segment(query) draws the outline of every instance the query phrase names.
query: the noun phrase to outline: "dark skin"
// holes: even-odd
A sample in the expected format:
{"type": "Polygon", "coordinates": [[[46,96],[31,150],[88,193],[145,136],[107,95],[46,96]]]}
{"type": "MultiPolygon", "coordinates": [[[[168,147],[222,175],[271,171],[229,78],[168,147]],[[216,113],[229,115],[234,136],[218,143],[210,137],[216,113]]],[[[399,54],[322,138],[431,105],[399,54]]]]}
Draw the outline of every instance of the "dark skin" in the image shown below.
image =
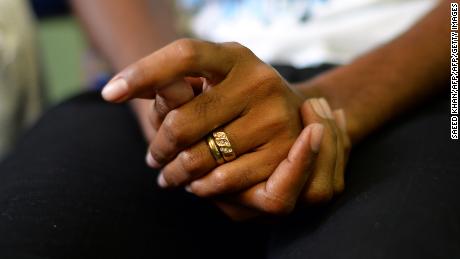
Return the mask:
{"type": "Polygon", "coordinates": [[[449,43],[450,27],[450,3],[459,1],[442,1],[439,6],[432,11],[408,31],[398,38],[379,48],[359,58],[349,65],[338,68],[321,75],[313,80],[302,83],[299,86],[302,91],[311,96],[324,96],[330,103],[332,107],[343,107],[346,113],[348,121],[348,131],[354,144],[390,120],[417,106],[437,92],[444,90],[439,86],[445,86],[449,79],[450,49],[449,43]]]}
{"type": "MultiPolygon", "coordinates": [[[[354,144],[391,119],[418,104],[439,90],[439,86],[448,79],[449,49],[448,43],[449,33],[449,2],[445,1],[406,33],[389,43],[365,55],[348,65],[335,69],[316,78],[295,86],[299,91],[292,91],[292,87],[266,65],[262,63],[243,47],[184,40],[175,42],[130,66],[115,77],[118,83],[106,88],[104,96],[108,101],[120,102],[135,98],[156,98],[153,109],[136,107],[145,129],[151,126],[153,134],[146,134],[152,142],[147,160],[151,166],[163,168],[159,181],[161,187],[188,186],[188,190],[202,197],[217,197],[229,193],[224,200],[218,199],[218,205],[233,218],[240,219],[264,213],[289,213],[298,202],[308,204],[327,201],[344,189],[343,175],[346,158],[349,147],[348,134],[354,144]],[[275,124],[286,120],[290,122],[281,132],[287,132],[280,135],[268,130],[249,138],[253,141],[260,140],[272,150],[278,150],[277,154],[268,158],[259,150],[258,156],[247,160],[243,166],[241,155],[248,151],[243,148],[238,159],[226,165],[217,167],[207,153],[202,151],[207,147],[203,144],[197,144],[198,148],[193,149],[194,144],[216,127],[229,122],[237,125],[237,117],[229,110],[219,110],[214,117],[202,122],[199,129],[186,128],[187,122],[200,120],[193,112],[194,107],[209,107],[210,100],[217,99],[223,107],[234,107],[228,104],[233,100],[247,100],[249,105],[245,115],[252,114],[257,118],[264,116],[265,120],[257,120],[259,126],[275,124]],[[261,165],[252,161],[273,161],[260,178],[252,180],[248,175],[240,176],[247,181],[242,185],[235,184],[237,177],[228,169],[238,161],[242,172],[260,172],[261,165]],[[222,101],[216,97],[229,93],[228,82],[234,85],[242,85],[239,90],[242,95],[235,94],[231,99],[222,101]],[[181,157],[188,157],[188,161],[199,161],[193,170],[177,168],[181,157]],[[312,134],[314,128],[305,128],[301,135],[302,125],[322,125],[321,134],[312,134]],[[190,90],[197,85],[201,88],[201,94],[195,97],[190,90]],[[246,82],[268,82],[260,91],[260,84],[250,84],[246,82]],[[320,141],[320,147],[316,152],[313,143],[320,141]],[[178,67],[163,65],[176,63],[185,65],[178,67]],[[151,122],[146,124],[145,114],[149,114],[151,122]],[[276,117],[265,115],[276,114],[280,112],[285,115],[276,117]],[[171,130],[175,132],[172,138],[165,133],[171,130]],[[323,96],[328,100],[308,99],[323,96]],[[284,177],[278,177],[277,172],[284,171],[284,177]],[[185,55],[177,55],[181,50],[186,49],[185,55]],[[233,56],[243,57],[237,60],[228,59],[233,56]],[[331,112],[341,107],[344,112],[331,112]],[[296,166],[282,166],[290,162],[296,166]],[[214,188],[221,185],[227,188],[214,188]],[[252,70],[258,73],[247,73],[252,70]]],[[[124,33],[132,33],[133,39],[138,39],[141,32],[137,30],[124,33]]],[[[244,146],[247,141],[235,140],[234,146],[244,146]]],[[[119,42],[126,42],[126,34],[120,33],[119,42]]],[[[233,131],[238,133],[238,126],[233,126],[233,131]]],[[[114,32],[113,41],[118,38],[114,32]]],[[[244,136],[242,132],[234,136],[244,136]]]]}
{"type": "MultiPolygon", "coordinates": [[[[226,197],[216,201],[242,206],[248,209],[274,214],[283,214],[292,211],[300,194],[305,203],[316,203],[331,199],[335,191],[335,182],[343,182],[343,169],[345,148],[338,132],[333,113],[325,99],[311,99],[303,107],[311,114],[303,116],[310,123],[318,125],[305,134],[299,134],[302,130],[302,119],[299,113],[304,98],[293,90],[288,83],[270,66],[262,62],[248,49],[236,43],[219,44],[187,39],[182,39],[172,43],[128,67],[117,75],[104,89],[102,94],[107,101],[122,102],[136,98],[158,98],[155,93],[160,89],[182,88],[177,94],[198,92],[172,107],[167,105],[163,110],[169,109],[163,119],[155,108],[151,115],[157,115],[160,125],[150,145],[147,161],[150,166],[162,169],[157,183],[165,189],[187,185],[187,190],[201,197],[209,198],[226,197]],[[217,128],[222,128],[228,135],[238,159],[219,166],[211,155],[207,143],[201,139],[217,128]],[[285,160],[296,139],[301,147],[296,150],[307,149],[307,159],[301,158],[306,152],[294,152],[290,159],[285,160]],[[195,81],[202,80],[199,87],[189,82],[191,77],[195,81]],[[294,170],[297,161],[305,161],[294,170]],[[282,172],[282,178],[273,172],[282,172]]],[[[343,113],[338,111],[337,115],[344,119],[343,113]]]]}

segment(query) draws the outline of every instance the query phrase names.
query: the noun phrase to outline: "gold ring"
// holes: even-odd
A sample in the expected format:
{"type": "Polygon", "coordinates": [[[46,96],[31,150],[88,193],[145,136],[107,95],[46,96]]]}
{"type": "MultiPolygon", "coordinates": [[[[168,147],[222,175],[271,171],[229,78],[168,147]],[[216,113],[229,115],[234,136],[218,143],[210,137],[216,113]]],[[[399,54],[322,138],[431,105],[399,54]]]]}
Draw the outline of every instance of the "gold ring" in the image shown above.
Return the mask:
{"type": "Polygon", "coordinates": [[[225,161],[229,162],[235,159],[236,155],[234,151],[228,138],[226,133],[222,131],[216,131],[212,134],[213,136],[216,144],[225,161]]]}
{"type": "Polygon", "coordinates": [[[219,165],[224,163],[225,161],[215,142],[213,137],[210,135],[208,136],[207,137],[207,143],[209,147],[210,151],[212,155],[215,160],[219,165]]]}

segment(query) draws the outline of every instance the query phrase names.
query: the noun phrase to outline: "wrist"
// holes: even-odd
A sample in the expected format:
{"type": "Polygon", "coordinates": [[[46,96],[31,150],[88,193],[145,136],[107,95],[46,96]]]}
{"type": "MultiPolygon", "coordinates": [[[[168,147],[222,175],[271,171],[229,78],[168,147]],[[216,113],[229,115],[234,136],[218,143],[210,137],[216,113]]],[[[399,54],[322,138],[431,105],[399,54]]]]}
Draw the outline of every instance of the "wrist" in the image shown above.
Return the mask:
{"type": "Polygon", "coordinates": [[[365,123],[360,116],[362,116],[360,101],[351,93],[347,92],[346,85],[353,84],[353,78],[348,76],[343,77],[343,73],[347,74],[346,70],[342,72],[342,68],[337,68],[307,81],[297,84],[296,87],[308,98],[325,98],[329,103],[333,110],[339,109],[343,109],[347,121],[346,126],[347,134],[349,135],[352,142],[354,144],[366,136],[369,128],[365,123]]]}

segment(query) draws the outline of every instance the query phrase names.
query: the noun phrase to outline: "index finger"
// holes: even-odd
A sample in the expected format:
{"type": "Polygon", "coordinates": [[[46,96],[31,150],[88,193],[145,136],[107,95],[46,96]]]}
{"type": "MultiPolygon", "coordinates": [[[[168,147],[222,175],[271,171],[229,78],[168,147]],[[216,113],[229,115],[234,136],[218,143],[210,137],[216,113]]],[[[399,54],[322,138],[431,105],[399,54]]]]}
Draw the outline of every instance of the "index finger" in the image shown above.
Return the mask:
{"type": "Polygon", "coordinates": [[[112,102],[123,102],[135,98],[154,98],[156,90],[161,88],[180,78],[187,76],[201,76],[212,80],[218,77],[225,76],[230,70],[233,65],[235,57],[223,48],[223,44],[214,43],[189,39],[181,39],[172,43],[131,65],[115,76],[103,89],[102,95],[105,100],[112,102]]]}

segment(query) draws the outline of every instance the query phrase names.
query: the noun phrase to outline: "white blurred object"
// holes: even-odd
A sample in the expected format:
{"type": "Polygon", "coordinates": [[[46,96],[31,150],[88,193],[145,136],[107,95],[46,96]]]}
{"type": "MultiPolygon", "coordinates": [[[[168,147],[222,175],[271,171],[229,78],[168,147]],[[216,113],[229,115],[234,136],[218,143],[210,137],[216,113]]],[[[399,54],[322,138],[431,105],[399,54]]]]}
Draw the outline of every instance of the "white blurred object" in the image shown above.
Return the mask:
{"type": "Polygon", "coordinates": [[[42,105],[39,87],[39,78],[36,35],[32,17],[26,1],[22,0],[0,0],[0,158],[12,146],[16,138],[24,128],[35,120],[41,111],[42,105]]]}
{"type": "Polygon", "coordinates": [[[230,0],[181,0],[185,10],[194,13],[189,23],[192,34],[202,39],[218,42],[236,41],[250,48],[255,54],[268,63],[292,65],[296,67],[305,67],[323,63],[344,64],[348,63],[358,56],[396,37],[413,25],[420,18],[435,6],[438,1],[434,0],[242,0],[238,1],[230,0]]]}

